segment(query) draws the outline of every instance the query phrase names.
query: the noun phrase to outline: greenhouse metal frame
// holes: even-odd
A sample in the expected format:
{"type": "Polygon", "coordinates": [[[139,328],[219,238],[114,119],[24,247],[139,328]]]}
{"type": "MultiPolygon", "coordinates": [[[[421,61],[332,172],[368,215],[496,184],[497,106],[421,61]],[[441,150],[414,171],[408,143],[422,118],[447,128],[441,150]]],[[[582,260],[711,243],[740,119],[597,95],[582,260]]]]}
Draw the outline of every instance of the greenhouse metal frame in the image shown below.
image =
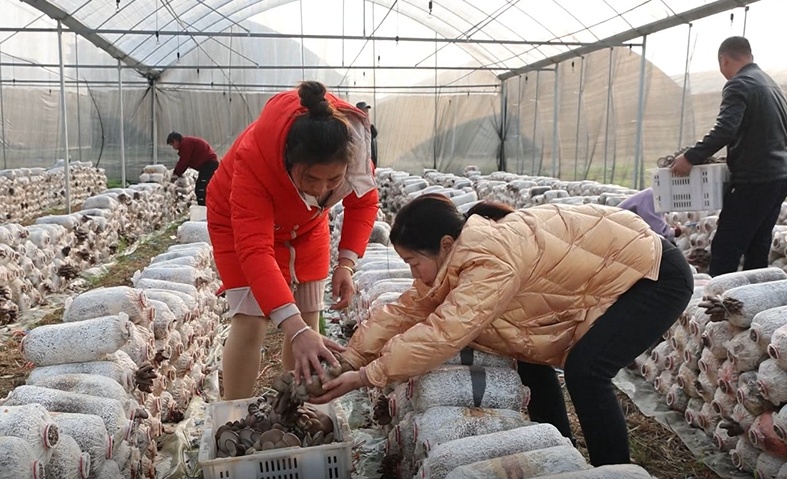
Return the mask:
{"type": "Polygon", "coordinates": [[[0,117],[4,168],[45,164],[59,157],[95,161],[123,183],[144,164],[162,162],[162,140],[171,129],[207,138],[221,154],[252,120],[269,96],[304,79],[317,79],[351,102],[363,100],[373,105],[372,119],[384,133],[380,164],[416,172],[426,167],[453,172],[475,163],[485,170],[501,170],[645,186],[645,170],[658,154],[666,154],[698,134],[687,130],[687,80],[662,87],[673,97],[680,94],[679,125],[673,119],[658,145],[645,144],[647,103],[657,80],[645,55],[650,35],[682,25],[688,26],[687,53],[693,21],[724,12],[743,8],[743,35],[750,4],[757,0],[596,0],[488,1],[482,7],[471,1],[302,0],[246,1],[213,0],[87,1],[0,0],[4,11],[16,8],[10,23],[0,22],[0,117]],[[45,120],[21,121],[19,106],[42,99],[49,107],[58,103],[57,119],[51,111],[45,120]],[[41,56],[20,49],[41,43],[41,56]],[[104,150],[113,163],[100,163],[104,150]],[[327,12],[338,17],[334,22],[325,19],[327,12]],[[409,52],[422,52],[417,62],[409,52]],[[57,61],[50,51],[57,45],[57,61]],[[58,100],[49,98],[57,88],[58,100]]]}

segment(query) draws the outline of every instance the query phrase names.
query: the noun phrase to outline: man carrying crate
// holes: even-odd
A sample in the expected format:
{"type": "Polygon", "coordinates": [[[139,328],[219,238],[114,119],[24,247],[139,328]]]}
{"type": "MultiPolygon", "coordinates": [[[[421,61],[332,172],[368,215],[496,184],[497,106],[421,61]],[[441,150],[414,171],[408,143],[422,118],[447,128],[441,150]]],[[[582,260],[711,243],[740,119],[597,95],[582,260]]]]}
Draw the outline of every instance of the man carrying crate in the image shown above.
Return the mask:
{"type": "Polygon", "coordinates": [[[727,163],[731,175],[729,188],[725,192],[717,230],[711,245],[711,259],[709,272],[711,276],[737,271],[743,255],[743,270],[767,267],[773,228],[778,218],[782,203],[787,197],[787,99],[778,84],[754,63],[750,45],[746,37],[729,37],[721,43],[718,52],[719,71],[728,80],[723,88],[721,107],[714,126],[696,145],[677,157],[670,169],[674,175],[687,175],[693,166],[701,163],[723,147],[727,146],[727,163]]]}

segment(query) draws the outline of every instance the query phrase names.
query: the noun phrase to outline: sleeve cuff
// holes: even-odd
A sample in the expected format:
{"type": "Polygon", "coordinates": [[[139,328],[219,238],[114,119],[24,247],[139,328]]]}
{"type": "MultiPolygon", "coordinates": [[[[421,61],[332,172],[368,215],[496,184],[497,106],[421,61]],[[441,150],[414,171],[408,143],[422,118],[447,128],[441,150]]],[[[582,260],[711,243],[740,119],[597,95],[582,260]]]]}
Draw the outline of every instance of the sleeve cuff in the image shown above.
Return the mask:
{"type": "Polygon", "coordinates": [[[342,354],[343,359],[344,359],[352,366],[354,370],[358,370],[366,365],[365,360],[364,362],[363,357],[350,347],[348,347],[342,354]]]}
{"type": "Polygon", "coordinates": [[[702,163],[702,162],[706,159],[701,157],[696,153],[695,152],[693,148],[688,150],[684,153],[685,158],[693,165],[697,165],[702,163]]]}
{"type": "Polygon", "coordinates": [[[282,322],[289,317],[300,313],[299,309],[295,303],[289,303],[273,310],[269,315],[269,317],[275,326],[279,327],[282,322]]]}
{"type": "Polygon", "coordinates": [[[356,264],[359,257],[359,255],[355,252],[348,249],[340,249],[339,252],[338,258],[341,259],[348,259],[352,261],[354,266],[356,264]]]}
{"type": "Polygon", "coordinates": [[[387,379],[379,366],[379,359],[373,361],[363,368],[368,382],[368,383],[374,386],[381,388],[385,387],[387,384],[387,379]]]}
{"type": "Polygon", "coordinates": [[[372,386],[368,379],[366,375],[365,368],[366,367],[363,367],[358,370],[361,381],[364,387],[368,387],[367,388],[372,386]]]}

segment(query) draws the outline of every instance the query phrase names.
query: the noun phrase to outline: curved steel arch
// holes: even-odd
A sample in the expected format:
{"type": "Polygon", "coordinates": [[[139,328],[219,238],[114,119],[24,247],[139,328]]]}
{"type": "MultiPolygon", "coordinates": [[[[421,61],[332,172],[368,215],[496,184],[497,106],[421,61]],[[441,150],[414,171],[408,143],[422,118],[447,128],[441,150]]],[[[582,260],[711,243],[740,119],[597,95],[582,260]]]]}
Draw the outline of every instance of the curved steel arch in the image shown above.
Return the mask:
{"type": "MultiPolygon", "coordinates": [[[[748,5],[758,0],[718,0],[685,12],[669,16],[646,25],[637,26],[631,29],[600,40],[592,44],[569,50],[509,71],[498,76],[502,80],[572,58],[678,25],[734,8],[748,5]]],[[[133,54],[145,40],[141,40],[136,46],[127,51],[116,46],[109,40],[59,6],[55,0],[20,0],[63,24],[71,31],[80,35],[111,56],[134,68],[145,77],[154,78],[160,76],[161,72],[133,54]]],[[[409,1],[400,0],[400,13],[446,38],[460,38],[467,34],[455,25],[466,25],[472,29],[472,23],[449,10],[442,10],[431,13],[430,18],[434,21],[427,23],[420,13],[424,10],[409,1]]],[[[299,0],[270,0],[248,4],[228,14],[224,14],[218,11],[231,2],[226,0],[217,7],[207,2],[200,2],[216,13],[216,20],[207,26],[213,26],[226,22],[235,24],[254,15],[299,0]]],[[[496,64],[505,60],[498,58],[488,49],[478,44],[462,43],[457,45],[479,64],[480,69],[489,64],[496,64]]],[[[392,8],[395,0],[367,0],[384,8],[392,8]]],[[[172,37],[152,51],[164,52],[162,48],[175,38],[172,37]]],[[[198,47],[202,42],[197,43],[193,42],[191,48],[184,50],[184,55],[198,47]]],[[[177,20],[171,19],[167,24],[172,24],[177,20]]],[[[192,22],[189,18],[183,21],[192,22]]],[[[152,53],[144,57],[149,58],[152,53]]]]}
{"type": "MultiPolygon", "coordinates": [[[[407,10],[398,12],[420,24],[426,26],[445,38],[453,38],[454,36],[464,34],[461,30],[439,16],[433,14],[432,17],[436,19],[447,28],[438,29],[431,25],[426,24],[413,13],[419,9],[409,2],[402,1],[401,5],[406,6],[407,10]]],[[[487,50],[472,44],[460,44],[459,46],[481,65],[485,64],[484,59],[487,62],[494,62],[496,57],[487,50]]],[[[288,4],[295,2],[300,0],[269,0],[261,3],[263,3],[263,7],[259,13],[288,4]]],[[[366,0],[370,2],[386,8],[392,8],[394,2],[379,0],[366,0]]],[[[471,24],[457,15],[456,17],[469,25],[471,24]]]]}
{"type": "Polygon", "coordinates": [[[133,67],[146,76],[157,76],[159,72],[126,53],[122,50],[116,47],[110,42],[99,34],[93,33],[91,29],[52,2],[44,0],[19,0],[28,4],[49,16],[53,19],[59,21],[73,31],[77,33],[97,47],[106,52],[111,56],[133,67]]]}

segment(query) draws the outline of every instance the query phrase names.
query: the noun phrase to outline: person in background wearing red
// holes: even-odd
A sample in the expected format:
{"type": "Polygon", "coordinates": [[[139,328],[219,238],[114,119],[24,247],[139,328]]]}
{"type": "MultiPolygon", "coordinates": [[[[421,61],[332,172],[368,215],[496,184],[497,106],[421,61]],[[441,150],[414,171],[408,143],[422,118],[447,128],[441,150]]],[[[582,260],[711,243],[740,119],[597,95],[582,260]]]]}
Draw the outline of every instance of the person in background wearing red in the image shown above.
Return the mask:
{"type": "Polygon", "coordinates": [[[321,83],[307,80],[296,89],[274,95],[264,107],[259,118],[242,132],[223,159],[209,188],[207,211],[208,228],[214,251],[214,258],[228,302],[231,325],[222,360],[224,399],[229,400],[251,397],[259,370],[260,350],[270,323],[284,330],[282,361],[284,370],[294,370],[297,382],[303,377],[311,383],[312,369],[325,380],[321,359],[332,365],[339,365],[332,351],[342,351],[342,347],[318,334],[318,327],[331,257],[328,212],[333,205],[343,202],[344,212],[337,264],[332,275],[333,310],[346,307],[354,291],[352,277],[355,260],[364,254],[378,211],[378,196],[370,155],[371,134],[369,120],[365,113],[327,92],[321,83]]]}
{"type": "Polygon", "coordinates": [[[167,137],[167,144],[173,147],[178,152],[179,160],[176,165],[173,172],[173,181],[182,176],[189,167],[199,172],[195,187],[195,194],[198,205],[205,206],[206,202],[205,200],[208,184],[219,166],[217,155],[209,144],[203,138],[188,136],[182,136],[180,133],[172,131],[167,137]]]}

